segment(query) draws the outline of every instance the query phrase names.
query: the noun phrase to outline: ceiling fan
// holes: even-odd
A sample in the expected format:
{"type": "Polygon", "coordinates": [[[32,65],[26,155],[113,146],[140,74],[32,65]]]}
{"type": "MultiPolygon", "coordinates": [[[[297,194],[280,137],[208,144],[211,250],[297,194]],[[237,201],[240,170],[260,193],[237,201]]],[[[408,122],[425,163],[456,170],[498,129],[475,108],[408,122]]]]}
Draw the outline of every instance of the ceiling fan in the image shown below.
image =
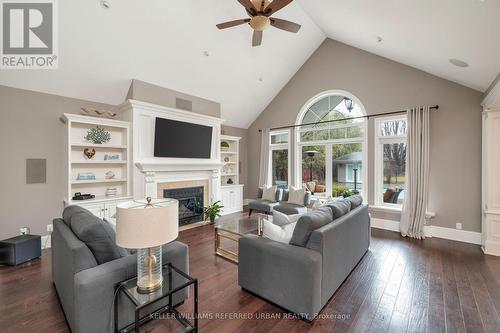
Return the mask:
{"type": "Polygon", "coordinates": [[[217,24],[217,28],[224,29],[240,25],[247,23],[254,29],[252,41],[252,46],[259,46],[262,42],[263,31],[270,26],[290,32],[297,33],[301,27],[300,25],[286,20],[270,17],[275,13],[292,2],[294,0],[237,0],[245,9],[250,18],[236,20],[223,23],[217,24]]]}

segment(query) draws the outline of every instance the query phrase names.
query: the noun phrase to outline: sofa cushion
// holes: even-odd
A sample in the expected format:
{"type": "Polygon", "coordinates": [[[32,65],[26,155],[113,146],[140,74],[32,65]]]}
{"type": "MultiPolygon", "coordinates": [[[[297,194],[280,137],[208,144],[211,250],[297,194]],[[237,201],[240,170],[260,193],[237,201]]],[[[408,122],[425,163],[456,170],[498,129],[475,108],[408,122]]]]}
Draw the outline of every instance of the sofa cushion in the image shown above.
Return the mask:
{"type": "Polygon", "coordinates": [[[351,207],[350,211],[351,210],[353,210],[358,207],[363,203],[363,199],[361,195],[357,194],[359,195],[354,195],[347,198],[348,201],[350,201],[351,207]]]}
{"type": "Polygon", "coordinates": [[[70,225],[70,227],[76,237],[86,244],[93,254],[98,264],[101,264],[120,258],[124,252],[118,247],[113,238],[114,232],[105,226],[105,222],[91,213],[80,212],[72,215],[70,225]]]}
{"type": "Polygon", "coordinates": [[[66,207],[63,211],[62,216],[64,223],[69,227],[71,223],[71,219],[73,215],[80,213],[86,213],[91,214],[88,210],[82,207],[74,205],[71,205],[66,207]]]}
{"type": "Polygon", "coordinates": [[[313,231],[331,222],[332,222],[332,210],[328,207],[322,207],[310,213],[301,216],[296,225],[291,239],[289,244],[298,246],[305,247],[313,231]]]}
{"type": "Polygon", "coordinates": [[[288,224],[297,222],[298,220],[303,214],[292,214],[288,215],[276,210],[277,205],[273,211],[273,218],[272,223],[279,226],[283,226],[288,224]]]}
{"type": "Polygon", "coordinates": [[[351,203],[352,202],[347,199],[343,199],[341,200],[337,200],[327,205],[331,210],[333,215],[333,220],[334,220],[348,213],[351,209],[351,203]]]}
{"type": "Polygon", "coordinates": [[[287,202],[281,202],[276,206],[274,206],[274,210],[275,210],[287,215],[303,214],[307,213],[307,209],[305,206],[301,205],[292,204],[287,202]]]}
{"type": "Polygon", "coordinates": [[[296,188],[290,185],[288,199],[288,203],[298,205],[304,205],[304,198],[306,194],[305,190],[301,188],[296,188]]]}
{"type": "Polygon", "coordinates": [[[295,228],[297,222],[291,223],[284,225],[280,226],[275,224],[264,218],[263,223],[263,237],[270,239],[274,241],[283,243],[287,244],[289,243],[295,228]]]}
{"type": "Polygon", "coordinates": [[[277,206],[279,202],[273,202],[265,200],[259,199],[249,203],[248,208],[249,206],[249,209],[270,213],[273,211],[273,207],[277,206]]]}
{"type": "Polygon", "coordinates": [[[263,192],[262,199],[264,200],[271,201],[271,202],[276,200],[277,186],[269,186],[271,187],[264,186],[263,188],[263,192]]]}

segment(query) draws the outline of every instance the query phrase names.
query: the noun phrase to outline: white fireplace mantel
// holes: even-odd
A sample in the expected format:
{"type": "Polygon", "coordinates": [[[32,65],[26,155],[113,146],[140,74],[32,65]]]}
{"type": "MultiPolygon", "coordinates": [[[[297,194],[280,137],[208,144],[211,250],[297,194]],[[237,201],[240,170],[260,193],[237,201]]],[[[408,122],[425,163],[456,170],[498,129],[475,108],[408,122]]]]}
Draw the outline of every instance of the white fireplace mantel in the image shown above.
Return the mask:
{"type": "Polygon", "coordinates": [[[223,165],[224,164],[218,161],[208,160],[203,160],[194,162],[191,160],[180,159],[179,161],[170,160],[166,163],[160,160],[148,161],[143,161],[135,163],[136,167],[143,173],[150,172],[165,172],[188,171],[209,171],[220,172],[220,170],[223,165]]]}
{"type": "Polygon", "coordinates": [[[220,186],[221,169],[223,165],[221,161],[220,146],[221,125],[224,121],[223,119],[163,106],[132,100],[128,100],[119,107],[125,118],[132,123],[132,157],[134,166],[132,171],[133,177],[133,198],[143,198],[149,196],[156,199],[158,184],[182,181],[194,181],[204,180],[208,181],[209,191],[209,204],[221,199],[220,186]],[[212,127],[212,138],[210,159],[171,158],[154,157],[155,122],[156,118],[162,118],[212,127]]]}

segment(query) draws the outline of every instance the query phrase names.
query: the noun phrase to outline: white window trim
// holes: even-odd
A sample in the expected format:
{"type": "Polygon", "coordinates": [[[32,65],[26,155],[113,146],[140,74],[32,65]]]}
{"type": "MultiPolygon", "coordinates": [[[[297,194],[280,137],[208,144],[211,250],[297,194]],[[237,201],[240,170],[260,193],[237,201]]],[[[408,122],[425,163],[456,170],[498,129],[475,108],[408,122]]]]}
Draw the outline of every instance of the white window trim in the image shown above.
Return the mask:
{"type": "Polygon", "coordinates": [[[407,115],[401,115],[399,116],[394,116],[380,117],[375,120],[374,135],[374,185],[374,198],[375,206],[380,207],[384,207],[400,211],[403,205],[399,204],[385,203],[382,196],[384,192],[383,183],[383,144],[406,143],[407,139],[406,135],[390,136],[382,136],[380,133],[380,125],[385,122],[392,121],[407,121],[407,115]]]}
{"type": "Polygon", "coordinates": [[[272,183],[272,163],[273,151],[278,150],[288,150],[288,159],[287,164],[288,172],[288,177],[287,182],[290,187],[292,178],[291,176],[292,172],[291,167],[291,161],[292,157],[290,153],[291,132],[288,128],[284,130],[280,130],[270,131],[269,136],[269,155],[268,168],[267,183],[271,185],[272,183]],[[288,134],[288,143],[271,144],[271,139],[273,135],[278,135],[280,134],[288,134]]]}

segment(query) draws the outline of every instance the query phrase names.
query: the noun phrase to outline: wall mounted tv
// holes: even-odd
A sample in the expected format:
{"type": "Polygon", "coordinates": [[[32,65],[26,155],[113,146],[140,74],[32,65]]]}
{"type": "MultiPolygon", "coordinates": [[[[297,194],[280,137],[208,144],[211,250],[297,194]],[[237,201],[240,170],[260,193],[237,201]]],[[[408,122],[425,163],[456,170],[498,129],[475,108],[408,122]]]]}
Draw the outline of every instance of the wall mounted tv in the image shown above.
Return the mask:
{"type": "Polygon", "coordinates": [[[154,156],[157,157],[180,158],[189,158],[210,159],[211,155],[212,133],[212,127],[160,118],[156,118],[155,129],[154,156]]]}

